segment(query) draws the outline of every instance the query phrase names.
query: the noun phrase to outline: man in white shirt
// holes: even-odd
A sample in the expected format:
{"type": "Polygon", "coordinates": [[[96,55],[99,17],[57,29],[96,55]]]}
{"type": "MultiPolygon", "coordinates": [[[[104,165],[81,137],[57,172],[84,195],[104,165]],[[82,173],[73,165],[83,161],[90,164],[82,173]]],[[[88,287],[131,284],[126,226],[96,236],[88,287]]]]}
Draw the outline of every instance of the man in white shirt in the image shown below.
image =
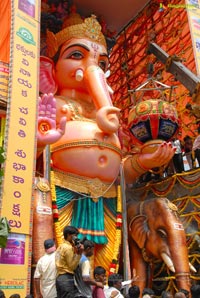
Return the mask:
{"type": "Polygon", "coordinates": [[[79,262],[79,266],[76,270],[75,273],[75,278],[76,284],[82,296],[86,298],[91,298],[92,296],[92,290],[91,286],[95,286],[99,287],[104,288],[104,284],[103,283],[91,278],[91,273],[90,258],[94,253],[94,243],[89,240],[85,239],[82,241],[84,248],[81,258],[79,262]]]}
{"type": "Polygon", "coordinates": [[[36,292],[36,298],[56,298],[57,296],[55,281],[56,279],[56,274],[55,255],[56,247],[53,239],[48,239],[44,241],[45,254],[39,259],[37,263],[36,268],[34,275],[35,286],[36,292]]]}
{"type": "Polygon", "coordinates": [[[108,288],[103,290],[106,298],[121,298],[125,297],[121,294],[122,284],[123,277],[119,274],[111,274],[108,278],[108,288]]]}

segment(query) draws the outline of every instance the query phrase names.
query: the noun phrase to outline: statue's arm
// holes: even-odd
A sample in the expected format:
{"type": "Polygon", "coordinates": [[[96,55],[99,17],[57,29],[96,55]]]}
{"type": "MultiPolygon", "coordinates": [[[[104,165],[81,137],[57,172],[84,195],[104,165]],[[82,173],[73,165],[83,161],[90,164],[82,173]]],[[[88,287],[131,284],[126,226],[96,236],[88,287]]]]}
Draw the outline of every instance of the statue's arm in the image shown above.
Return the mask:
{"type": "Polygon", "coordinates": [[[162,144],[158,146],[158,148],[155,152],[142,154],[143,153],[137,153],[127,157],[124,160],[124,170],[125,180],[127,184],[131,184],[139,177],[143,174],[151,169],[156,167],[160,167],[164,165],[167,165],[173,156],[175,151],[175,148],[173,148],[171,143],[169,143],[163,142],[162,144]]]}

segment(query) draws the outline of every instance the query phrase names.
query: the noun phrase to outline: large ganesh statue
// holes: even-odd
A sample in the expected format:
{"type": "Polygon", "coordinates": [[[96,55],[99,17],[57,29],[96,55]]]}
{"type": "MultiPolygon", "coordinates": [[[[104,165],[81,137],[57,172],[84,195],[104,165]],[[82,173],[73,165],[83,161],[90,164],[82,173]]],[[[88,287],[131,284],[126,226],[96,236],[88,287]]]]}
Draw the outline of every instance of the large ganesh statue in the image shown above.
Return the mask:
{"type": "MultiPolygon", "coordinates": [[[[109,235],[115,234],[117,213],[117,187],[120,165],[123,166],[126,183],[133,183],[135,179],[153,167],[159,167],[168,163],[174,153],[171,143],[162,142],[153,153],[140,153],[128,155],[123,159],[120,142],[118,136],[120,110],[113,105],[105,75],[108,65],[108,54],[105,39],[101,31],[101,27],[94,15],[83,20],[77,13],[72,13],[63,23],[63,27],[61,31],[55,34],[49,31],[47,33],[47,57],[41,57],[40,64],[40,92],[38,120],[38,159],[47,145],[51,147],[51,167],[52,171],[51,182],[53,200],[58,210],[54,210],[54,215],[58,218],[55,227],[55,236],[58,243],[60,242],[62,229],[66,224],[74,225],[80,230],[80,238],[84,236],[95,242],[95,264],[103,265],[109,271],[113,259],[114,242],[112,244],[109,235]]],[[[42,226],[46,225],[43,220],[42,226]]]]}

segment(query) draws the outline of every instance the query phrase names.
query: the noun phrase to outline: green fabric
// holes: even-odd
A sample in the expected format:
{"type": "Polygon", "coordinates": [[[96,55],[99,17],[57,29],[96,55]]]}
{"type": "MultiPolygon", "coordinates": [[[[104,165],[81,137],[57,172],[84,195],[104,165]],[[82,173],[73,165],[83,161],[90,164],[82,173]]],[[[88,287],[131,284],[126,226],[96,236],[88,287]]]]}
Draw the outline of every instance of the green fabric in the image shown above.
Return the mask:
{"type": "Polygon", "coordinates": [[[98,198],[98,202],[94,202],[91,198],[87,197],[88,198],[81,199],[74,202],[74,207],[72,219],[72,225],[82,229],[82,233],[79,234],[79,237],[83,237],[85,236],[90,240],[96,243],[101,244],[106,244],[108,241],[105,235],[98,235],[100,232],[104,234],[105,229],[104,226],[104,217],[103,198],[98,198]]]}
{"type": "Polygon", "coordinates": [[[4,248],[6,247],[8,235],[11,230],[7,219],[6,217],[0,217],[0,248],[4,248]]]}
{"type": "Polygon", "coordinates": [[[61,209],[71,202],[71,200],[72,200],[77,197],[77,194],[75,192],[67,190],[67,189],[62,188],[58,186],[56,186],[56,201],[58,209],[59,210],[61,209]]]}
{"type": "Polygon", "coordinates": [[[71,224],[81,230],[79,235],[79,239],[85,236],[90,240],[98,244],[105,244],[108,242],[107,238],[104,233],[105,229],[104,224],[104,201],[105,201],[110,210],[114,214],[116,214],[116,199],[113,198],[109,199],[103,199],[103,197],[99,197],[98,202],[94,202],[88,195],[87,197],[81,194],[76,193],[66,189],[56,186],[57,204],[58,210],[63,208],[65,206],[71,201],[74,200],[74,206],[71,224]],[[101,233],[101,235],[98,234],[101,233]]]}

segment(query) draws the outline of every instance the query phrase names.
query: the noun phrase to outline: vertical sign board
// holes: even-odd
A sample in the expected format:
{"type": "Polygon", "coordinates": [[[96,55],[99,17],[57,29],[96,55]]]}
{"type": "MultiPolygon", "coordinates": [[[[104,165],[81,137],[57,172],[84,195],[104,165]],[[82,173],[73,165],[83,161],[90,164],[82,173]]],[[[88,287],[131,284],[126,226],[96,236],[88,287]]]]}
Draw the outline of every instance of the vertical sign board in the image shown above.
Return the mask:
{"type": "Polygon", "coordinates": [[[197,75],[200,75],[200,1],[198,0],[186,0],[186,6],[188,15],[188,19],[190,28],[191,38],[192,39],[194,58],[195,56],[196,67],[197,75]]]}
{"type": "Polygon", "coordinates": [[[33,182],[35,167],[36,135],[37,101],[38,94],[39,52],[40,45],[39,41],[40,29],[40,0],[11,0],[12,13],[10,45],[11,45],[10,66],[9,88],[7,118],[7,129],[5,139],[5,145],[7,153],[2,193],[2,200],[1,217],[7,217],[11,228],[6,247],[0,250],[0,287],[5,293],[7,297],[14,293],[18,293],[24,298],[30,289],[31,255],[32,207],[33,182]]]}

